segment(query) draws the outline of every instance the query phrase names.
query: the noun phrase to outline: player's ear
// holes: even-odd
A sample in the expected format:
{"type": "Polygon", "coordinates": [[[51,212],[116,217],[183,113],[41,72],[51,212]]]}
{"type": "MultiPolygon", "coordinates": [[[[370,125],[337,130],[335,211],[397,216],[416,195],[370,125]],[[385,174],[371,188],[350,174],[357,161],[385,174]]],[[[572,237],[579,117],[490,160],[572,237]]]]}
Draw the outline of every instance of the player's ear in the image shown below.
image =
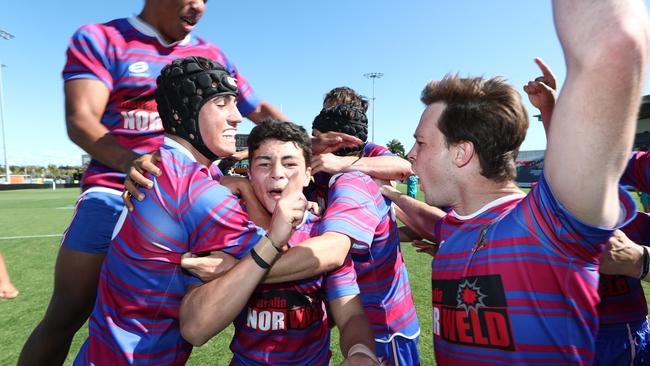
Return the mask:
{"type": "Polygon", "coordinates": [[[456,166],[460,168],[468,164],[471,160],[475,153],[474,146],[473,142],[467,141],[461,141],[453,145],[452,153],[453,155],[453,161],[456,166]]]}
{"type": "Polygon", "coordinates": [[[306,167],[306,170],[304,179],[303,183],[303,187],[307,187],[309,184],[311,180],[311,167],[306,167]]]}

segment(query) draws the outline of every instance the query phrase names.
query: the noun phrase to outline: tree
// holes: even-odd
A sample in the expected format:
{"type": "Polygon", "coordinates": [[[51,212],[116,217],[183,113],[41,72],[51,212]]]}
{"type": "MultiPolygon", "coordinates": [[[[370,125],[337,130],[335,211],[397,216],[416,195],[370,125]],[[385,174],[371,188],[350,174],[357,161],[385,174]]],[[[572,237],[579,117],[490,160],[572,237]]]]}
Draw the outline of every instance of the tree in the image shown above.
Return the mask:
{"type": "Polygon", "coordinates": [[[399,156],[404,158],[405,156],[405,149],[403,145],[400,141],[396,139],[392,139],[386,145],[388,149],[389,150],[393,153],[399,155],[399,156]]]}

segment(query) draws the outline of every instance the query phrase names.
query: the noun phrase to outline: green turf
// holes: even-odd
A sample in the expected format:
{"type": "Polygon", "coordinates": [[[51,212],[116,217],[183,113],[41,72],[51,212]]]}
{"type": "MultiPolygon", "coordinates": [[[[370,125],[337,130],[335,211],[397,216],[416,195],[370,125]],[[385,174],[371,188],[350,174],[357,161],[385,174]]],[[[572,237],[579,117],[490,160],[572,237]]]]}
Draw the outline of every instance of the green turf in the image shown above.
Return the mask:
{"type": "MultiPolygon", "coordinates": [[[[11,365],[15,364],[23,343],[42,316],[49,301],[52,285],[52,275],[60,238],[55,237],[0,240],[0,251],[4,256],[14,283],[21,292],[17,299],[9,301],[0,301],[0,338],[1,342],[0,365],[11,365]]],[[[61,234],[66,227],[73,212],[72,208],[78,193],[78,189],[59,189],[55,191],[47,190],[0,191],[0,238],[15,236],[31,236],[55,234],[61,234]]],[[[431,335],[430,300],[430,259],[428,255],[416,253],[408,243],[401,243],[407,267],[421,326],[420,349],[423,365],[434,365],[431,335]]],[[[230,359],[229,342],[232,335],[232,327],[230,327],[202,347],[195,349],[188,363],[190,365],[227,365],[230,359]]],[[[76,336],[65,364],[70,364],[86,336],[87,332],[85,326],[76,336]]],[[[338,336],[334,331],[333,340],[334,364],[341,362],[341,354],[338,348],[338,336]]],[[[417,198],[422,199],[421,192],[417,198]]]]}
{"type": "MultiPolygon", "coordinates": [[[[15,364],[22,346],[34,327],[41,319],[48,303],[52,287],[53,270],[60,239],[60,237],[48,237],[0,240],[0,252],[4,256],[13,282],[20,291],[20,295],[16,299],[9,301],[0,301],[0,338],[2,345],[0,355],[0,365],[11,365],[15,364]]],[[[59,189],[55,191],[42,190],[0,191],[0,238],[19,236],[31,236],[61,234],[67,226],[71,217],[78,189],[59,189]]],[[[430,293],[430,256],[415,253],[411,246],[403,243],[403,249],[408,268],[422,329],[420,341],[420,346],[424,366],[434,364],[431,346],[430,293]]],[[[190,365],[227,365],[230,359],[229,343],[234,329],[230,327],[203,346],[195,349],[188,363],[190,365]]],[[[85,325],[74,339],[66,364],[70,364],[87,334],[85,325]]],[[[338,333],[334,331],[332,344],[334,364],[338,364],[342,359],[338,346],[338,333]]]]}

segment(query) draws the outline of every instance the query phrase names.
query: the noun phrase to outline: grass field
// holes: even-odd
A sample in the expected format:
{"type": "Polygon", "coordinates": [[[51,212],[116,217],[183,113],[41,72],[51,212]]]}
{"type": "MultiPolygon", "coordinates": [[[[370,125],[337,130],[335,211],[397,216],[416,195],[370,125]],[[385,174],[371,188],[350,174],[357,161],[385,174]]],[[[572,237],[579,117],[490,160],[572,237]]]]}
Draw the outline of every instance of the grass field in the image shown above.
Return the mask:
{"type": "MultiPolygon", "coordinates": [[[[43,316],[51,294],[54,267],[61,234],[67,226],[72,215],[78,189],[59,189],[55,191],[44,190],[0,191],[0,252],[4,256],[13,282],[21,294],[14,300],[0,301],[0,365],[15,365],[22,346],[33,329],[43,316]]],[[[407,263],[413,293],[421,325],[420,349],[423,365],[434,365],[431,343],[430,292],[430,256],[416,253],[410,245],[404,245],[404,255],[407,263]]],[[[229,343],[232,336],[232,326],[202,347],[195,349],[188,363],[190,365],[228,365],[230,358],[229,343]]],[[[66,364],[70,364],[88,334],[85,325],[74,339],[66,364]]],[[[341,361],[341,354],[338,348],[337,335],[333,334],[334,365],[341,361]]]]}
{"type": "MultiPolygon", "coordinates": [[[[0,191],[0,251],[4,256],[14,283],[20,291],[18,298],[10,301],[0,301],[0,365],[14,365],[24,342],[34,327],[41,318],[49,301],[52,285],[53,270],[61,234],[66,227],[73,212],[73,206],[79,189],[60,189],[55,191],[47,190],[0,191]]],[[[430,300],[430,256],[416,253],[411,246],[403,243],[403,250],[421,326],[420,349],[423,365],[434,365],[431,335],[430,300]]],[[[202,347],[195,349],[188,363],[190,365],[227,365],[230,359],[229,342],[232,335],[232,326],[202,347]]],[[[66,364],[70,364],[87,334],[87,330],[84,326],[74,339],[66,364]]],[[[334,365],[341,361],[341,355],[338,349],[337,335],[333,334],[334,365]]]]}

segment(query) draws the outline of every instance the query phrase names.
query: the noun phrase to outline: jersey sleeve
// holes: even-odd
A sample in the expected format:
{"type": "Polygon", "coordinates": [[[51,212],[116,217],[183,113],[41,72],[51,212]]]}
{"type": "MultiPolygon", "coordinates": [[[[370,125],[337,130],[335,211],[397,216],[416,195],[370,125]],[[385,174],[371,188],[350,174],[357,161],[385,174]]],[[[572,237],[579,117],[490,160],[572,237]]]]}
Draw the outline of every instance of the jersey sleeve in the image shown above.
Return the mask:
{"type": "Polygon", "coordinates": [[[109,56],[107,51],[109,47],[106,35],[102,30],[100,26],[92,24],[84,26],[77,30],[71,38],[66,54],[67,58],[62,75],[65,81],[76,79],[93,79],[101,81],[108,87],[109,91],[113,89],[113,78],[109,70],[112,68],[112,61],[109,56]]]}
{"type": "Polygon", "coordinates": [[[328,273],[324,277],[323,288],[325,288],[327,300],[331,301],[344,296],[356,295],[360,293],[357,283],[357,278],[353,263],[350,256],[348,255],[343,265],[337,269],[328,273]]]}
{"type": "Polygon", "coordinates": [[[518,207],[520,217],[524,218],[535,236],[552,246],[557,251],[580,258],[587,262],[596,262],[606,241],[613,233],[617,229],[627,224],[635,217],[636,211],[635,203],[627,191],[620,187],[619,192],[621,213],[619,221],[615,228],[607,228],[592,226],[584,223],[578,219],[555,198],[543,174],[538,183],[531,192],[518,207]]]}
{"type": "Polygon", "coordinates": [[[199,253],[218,250],[234,256],[240,260],[261,239],[265,232],[250,221],[247,214],[239,203],[238,199],[229,190],[208,177],[192,182],[180,208],[179,214],[182,221],[188,223],[190,235],[190,248],[192,253],[199,253]]]}
{"type": "Polygon", "coordinates": [[[328,206],[320,222],[319,235],[328,232],[336,232],[347,236],[352,239],[353,245],[360,244],[368,248],[371,246],[374,237],[375,231],[381,220],[381,214],[375,202],[377,195],[381,196],[378,186],[367,175],[357,172],[350,172],[334,177],[334,183],[329,187],[328,200],[328,206]]]}
{"type": "Polygon", "coordinates": [[[364,150],[364,157],[368,157],[389,156],[397,156],[385,147],[371,142],[369,142],[365,145],[364,150]]]}
{"type": "Polygon", "coordinates": [[[650,181],[650,151],[638,151],[636,152],[632,152],[629,157],[627,166],[621,179],[621,184],[632,186],[645,193],[650,193],[650,186],[648,182],[650,181]]]}

